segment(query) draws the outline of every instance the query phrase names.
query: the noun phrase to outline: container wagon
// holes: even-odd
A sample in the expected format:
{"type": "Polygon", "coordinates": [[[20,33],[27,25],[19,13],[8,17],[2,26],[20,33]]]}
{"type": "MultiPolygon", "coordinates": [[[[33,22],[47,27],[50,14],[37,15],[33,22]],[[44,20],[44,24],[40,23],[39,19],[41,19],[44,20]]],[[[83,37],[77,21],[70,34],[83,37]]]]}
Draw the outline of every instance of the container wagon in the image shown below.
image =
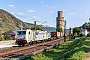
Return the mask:
{"type": "Polygon", "coordinates": [[[63,33],[61,32],[51,32],[51,37],[62,37],[63,35],[63,33]]]}

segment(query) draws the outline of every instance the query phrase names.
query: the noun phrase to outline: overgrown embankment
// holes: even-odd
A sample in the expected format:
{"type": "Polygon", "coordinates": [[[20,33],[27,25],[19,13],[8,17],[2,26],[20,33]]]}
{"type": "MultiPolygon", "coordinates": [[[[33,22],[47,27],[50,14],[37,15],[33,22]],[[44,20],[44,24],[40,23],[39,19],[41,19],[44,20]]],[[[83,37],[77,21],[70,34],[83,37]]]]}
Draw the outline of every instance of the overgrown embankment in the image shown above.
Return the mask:
{"type": "Polygon", "coordinates": [[[61,45],[47,51],[48,52],[43,52],[31,57],[25,60],[82,60],[82,59],[90,57],[89,55],[90,55],[89,51],[90,53],[90,39],[85,37],[83,37],[81,38],[76,40],[74,39],[69,40],[66,42],[62,44],[61,45]]]}

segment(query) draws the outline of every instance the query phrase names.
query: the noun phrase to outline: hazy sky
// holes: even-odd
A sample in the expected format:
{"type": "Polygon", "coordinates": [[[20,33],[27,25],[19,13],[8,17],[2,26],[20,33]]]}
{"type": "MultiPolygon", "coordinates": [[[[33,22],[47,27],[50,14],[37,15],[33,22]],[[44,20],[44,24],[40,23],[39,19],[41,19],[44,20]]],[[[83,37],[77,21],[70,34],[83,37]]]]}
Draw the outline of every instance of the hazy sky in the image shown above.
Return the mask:
{"type": "Polygon", "coordinates": [[[89,21],[90,13],[90,0],[0,0],[0,9],[3,9],[11,13],[18,18],[25,22],[32,23],[34,23],[34,21],[38,21],[37,24],[43,24],[44,26],[48,26],[46,25],[56,27],[56,18],[58,15],[57,16],[57,11],[63,11],[63,14],[64,18],[67,22],[67,28],[71,27],[80,26],[84,23],[89,21]],[[47,21],[47,23],[43,23],[46,21],[47,21]]]}

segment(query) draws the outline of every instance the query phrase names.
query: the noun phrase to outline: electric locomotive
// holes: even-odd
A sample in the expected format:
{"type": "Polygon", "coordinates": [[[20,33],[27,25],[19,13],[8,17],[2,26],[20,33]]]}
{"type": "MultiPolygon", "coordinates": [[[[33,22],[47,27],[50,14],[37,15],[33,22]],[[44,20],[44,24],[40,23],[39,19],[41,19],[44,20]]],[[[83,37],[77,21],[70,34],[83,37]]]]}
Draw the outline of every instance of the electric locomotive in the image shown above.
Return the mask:
{"type": "Polygon", "coordinates": [[[45,40],[51,37],[50,35],[51,34],[46,31],[36,30],[26,29],[28,30],[18,30],[17,33],[16,43],[19,45],[29,44],[30,43],[35,41],[39,41],[40,39],[40,41],[45,40]]]}

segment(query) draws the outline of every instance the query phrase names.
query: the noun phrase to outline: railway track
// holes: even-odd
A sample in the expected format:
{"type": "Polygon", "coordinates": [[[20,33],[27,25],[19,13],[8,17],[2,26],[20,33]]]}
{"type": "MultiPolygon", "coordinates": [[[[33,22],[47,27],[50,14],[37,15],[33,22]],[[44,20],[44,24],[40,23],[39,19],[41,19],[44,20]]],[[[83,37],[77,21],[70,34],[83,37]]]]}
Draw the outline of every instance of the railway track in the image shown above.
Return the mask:
{"type": "Polygon", "coordinates": [[[11,57],[15,57],[28,54],[30,53],[41,49],[46,48],[55,44],[59,44],[63,42],[63,38],[59,38],[61,39],[57,39],[44,42],[32,45],[30,45],[22,47],[18,47],[8,48],[4,50],[0,50],[0,58],[10,57],[11,59],[11,57]]]}

